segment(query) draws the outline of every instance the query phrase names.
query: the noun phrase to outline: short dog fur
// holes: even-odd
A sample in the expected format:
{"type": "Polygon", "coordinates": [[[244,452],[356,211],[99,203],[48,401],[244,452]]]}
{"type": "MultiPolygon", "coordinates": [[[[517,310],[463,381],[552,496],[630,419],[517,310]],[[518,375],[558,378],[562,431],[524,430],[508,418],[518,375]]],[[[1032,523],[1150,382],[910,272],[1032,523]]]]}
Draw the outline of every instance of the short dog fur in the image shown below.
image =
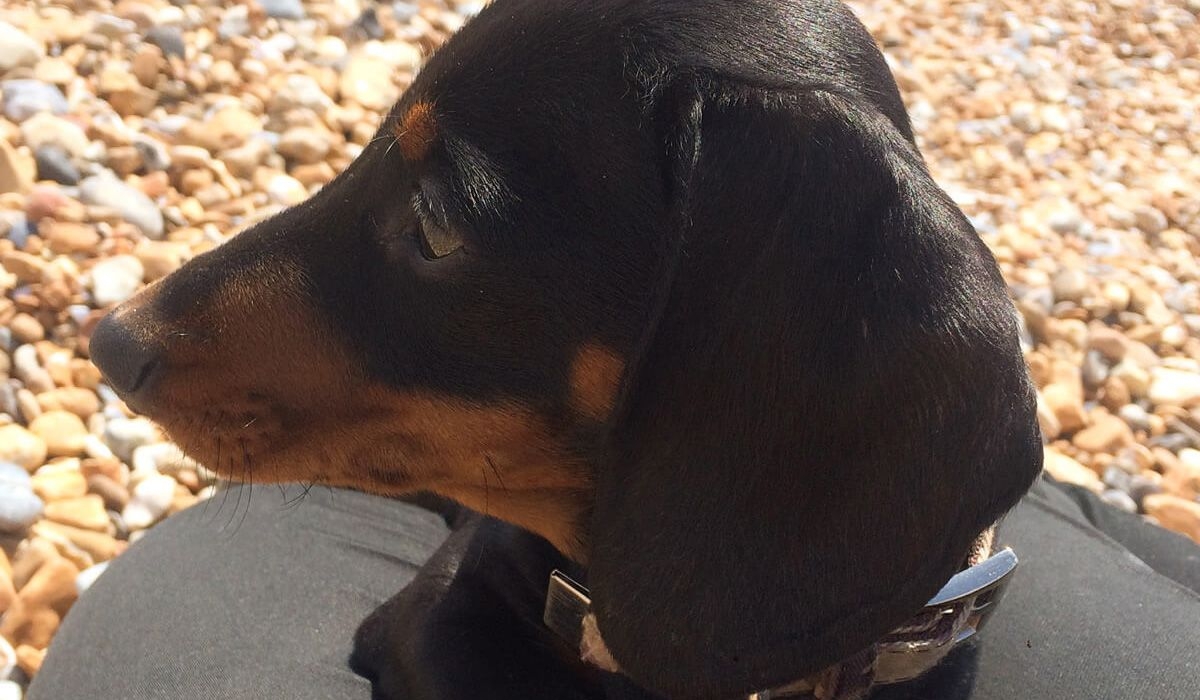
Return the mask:
{"type": "Polygon", "coordinates": [[[234,480],[311,482],[398,495],[432,491],[489,517],[470,516],[418,579],[363,625],[355,660],[385,698],[735,697],[802,677],[861,650],[912,614],[959,568],[972,540],[1013,506],[1041,468],[1034,394],[1018,347],[1016,319],[997,265],[962,213],[929,177],[895,84],[870,35],[844,6],[829,0],[496,0],[433,56],[353,165],[309,200],[245,231],[122,305],[97,328],[90,344],[94,359],[131,406],[162,423],[179,446],[234,480]],[[547,573],[567,568],[592,589],[597,627],[623,674],[605,674],[582,663],[539,622],[547,573]]]}

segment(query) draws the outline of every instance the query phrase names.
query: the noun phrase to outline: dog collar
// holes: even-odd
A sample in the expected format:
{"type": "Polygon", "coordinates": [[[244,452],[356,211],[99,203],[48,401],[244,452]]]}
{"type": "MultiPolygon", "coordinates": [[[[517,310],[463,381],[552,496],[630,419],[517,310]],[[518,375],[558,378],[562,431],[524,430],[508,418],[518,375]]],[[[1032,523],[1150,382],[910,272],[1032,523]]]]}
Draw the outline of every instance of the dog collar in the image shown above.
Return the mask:
{"type": "MultiPolygon", "coordinates": [[[[979,538],[968,562],[970,566],[952,577],[921,611],[864,651],[808,677],[777,687],[752,693],[745,700],[774,700],[778,698],[810,698],[814,700],[859,700],[874,686],[900,683],[916,678],[932,668],[954,648],[977,634],[996,609],[1019,562],[1012,549],[1006,548],[990,556],[991,530],[979,538]]],[[[580,649],[583,660],[611,671],[620,671],[605,649],[589,648],[588,638],[599,640],[588,589],[557,570],[551,573],[544,612],[544,623],[569,644],[580,649]]]]}

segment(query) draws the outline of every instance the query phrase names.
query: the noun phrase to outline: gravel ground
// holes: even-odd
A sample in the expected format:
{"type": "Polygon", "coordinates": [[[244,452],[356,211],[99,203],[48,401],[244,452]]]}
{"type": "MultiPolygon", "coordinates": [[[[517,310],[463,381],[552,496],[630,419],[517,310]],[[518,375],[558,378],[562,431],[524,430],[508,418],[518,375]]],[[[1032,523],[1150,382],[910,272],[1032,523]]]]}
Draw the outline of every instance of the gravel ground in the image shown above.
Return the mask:
{"type": "MultiPolygon", "coordinates": [[[[373,4],[362,0],[252,0],[171,4],[160,0],[0,0],[0,545],[0,700],[19,697],[69,607],[97,574],[147,527],[212,493],[211,476],[120,403],[87,360],[87,338],[103,311],[249,224],[303,199],[352,161],[425,56],[482,3],[441,0],[373,4]]],[[[886,51],[908,103],[930,167],[996,252],[1024,320],[1027,357],[1037,381],[1049,472],[1102,494],[1107,501],[1200,541],[1200,162],[1200,0],[1083,2],[882,0],[854,5],[886,51]]]]}

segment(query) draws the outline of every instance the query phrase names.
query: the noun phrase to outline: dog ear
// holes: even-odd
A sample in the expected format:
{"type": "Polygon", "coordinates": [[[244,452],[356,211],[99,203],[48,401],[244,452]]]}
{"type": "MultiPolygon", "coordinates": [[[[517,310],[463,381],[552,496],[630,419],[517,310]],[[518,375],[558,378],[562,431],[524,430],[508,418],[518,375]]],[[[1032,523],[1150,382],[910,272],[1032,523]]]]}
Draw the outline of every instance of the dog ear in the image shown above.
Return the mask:
{"type": "Polygon", "coordinates": [[[588,578],[599,632],[622,670],[642,685],[671,697],[724,697],[790,682],[863,649],[913,614],[960,568],[972,541],[1016,502],[1040,470],[1041,450],[1031,387],[1018,345],[1016,318],[995,262],[964,216],[932,180],[914,146],[867,101],[818,90],[775,93],[696,80],[690,89],[667,91],[684,102],[671,107],[670,168],[679,209],[655,319],[631,368],[617,414],[609,458],[598,473],[588,578]]]}

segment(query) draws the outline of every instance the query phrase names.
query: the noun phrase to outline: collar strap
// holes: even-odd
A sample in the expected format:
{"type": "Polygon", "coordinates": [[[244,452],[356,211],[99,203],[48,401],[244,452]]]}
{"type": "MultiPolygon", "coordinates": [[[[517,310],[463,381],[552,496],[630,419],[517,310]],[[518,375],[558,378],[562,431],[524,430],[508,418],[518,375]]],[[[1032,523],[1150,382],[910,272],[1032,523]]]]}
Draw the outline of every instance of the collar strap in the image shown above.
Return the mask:
{"type": "MultiPolygon", "coordinates": [[[[814,700],[860,700],[875,686],[905,682],[921,675],[935,666],[955,647],[979,632],[997,607],[1018,564],[1017,556],[1008,547],[989,557],[993,530],[988,530],[977,539],[968,560],[968,567],[951,578],[921,611],[867,649],[817,673],[791,683],[750,694],[746,700],[774,700],[778,698],[810,698],[814,700]]],[[[590,612],[591,600],[587,589],[558,570],[551,573],[544,612],[544,623],[574,648],[581,649],[581,659],[610,671],[620,671],[600,639],[590,612]]]]}

